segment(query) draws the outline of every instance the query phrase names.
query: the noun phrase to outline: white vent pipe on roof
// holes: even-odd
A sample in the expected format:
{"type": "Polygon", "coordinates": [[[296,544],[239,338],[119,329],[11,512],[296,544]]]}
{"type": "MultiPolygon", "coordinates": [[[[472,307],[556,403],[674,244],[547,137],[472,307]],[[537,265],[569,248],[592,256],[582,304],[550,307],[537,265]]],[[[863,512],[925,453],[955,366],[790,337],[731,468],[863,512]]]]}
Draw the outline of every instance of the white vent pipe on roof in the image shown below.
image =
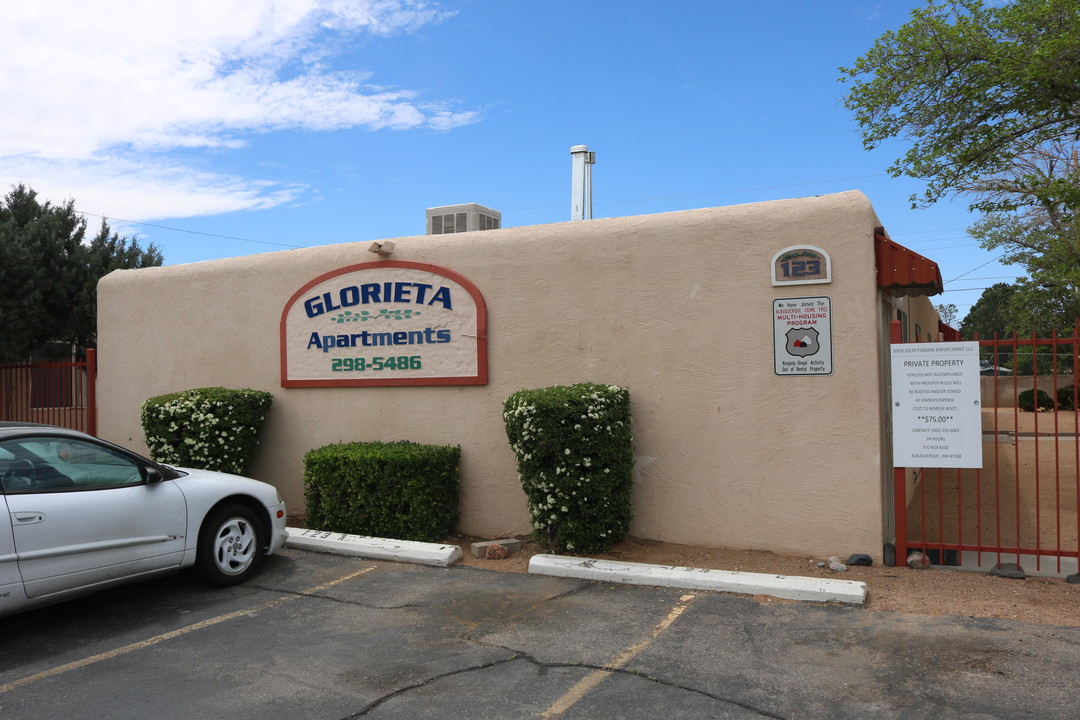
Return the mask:
{"type": "Polygon", "coordinates": [[[570,150],[572,157],[572,185],[571,220],[579,220],[592,219],[592,193],[591,172],[592,166],[595,162],[595,152],[590,152],[587,145],[575,145],[570,150]]]}

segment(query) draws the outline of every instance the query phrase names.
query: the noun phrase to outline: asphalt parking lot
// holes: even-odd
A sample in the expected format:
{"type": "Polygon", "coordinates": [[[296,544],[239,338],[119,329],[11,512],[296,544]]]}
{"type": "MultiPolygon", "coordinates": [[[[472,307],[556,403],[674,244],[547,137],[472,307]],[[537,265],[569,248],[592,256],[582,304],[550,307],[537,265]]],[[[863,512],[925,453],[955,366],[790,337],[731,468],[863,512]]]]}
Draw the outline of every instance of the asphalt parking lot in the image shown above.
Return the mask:
{"type": "Polygon", "coordinates": [[[264,572],[248,585],[215,591],[184,575],[128,587],[0,620],[0,717],[27,720],[66,718],[238,718],[335,720],[349,718],[1074,718],[1080,715],[1076,668],[1080,666],[1080,629],[955,617],[933,618],[869,612],[861,608],[788,602],[765,603],[722,593],[629,586],[459,567],[439,568],[366,560],[288,549],[268,559],[264,572]]]}

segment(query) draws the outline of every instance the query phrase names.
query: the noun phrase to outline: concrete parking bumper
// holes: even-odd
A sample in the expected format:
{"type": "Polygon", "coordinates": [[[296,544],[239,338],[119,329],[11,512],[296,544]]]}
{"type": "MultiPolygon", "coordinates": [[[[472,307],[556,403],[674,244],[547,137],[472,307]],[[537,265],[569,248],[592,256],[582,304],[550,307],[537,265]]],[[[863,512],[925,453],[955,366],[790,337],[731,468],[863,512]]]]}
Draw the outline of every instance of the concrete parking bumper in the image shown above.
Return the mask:
{"type": "MultiPolygon", "coordinates": [[[[755,595],[765,595],[785,599],[816,602],[836,602],[860,605],[866,601],[867,588],[864,582],[656,565],[550,555],[536,555],[530,560],[529,573],[617,583],[716,591],[755,595]]],[[[374,559],[446,567],[462,557],[459,546],[379,538],[299,528],[288,528],[287,546],[307,550],[374,559]]]]}
{"type": "Polygon", "coordinates": [[[459,546],[380,538],[298,528],[287,528],[289,536],[285,546],[322,552],[381,560],[445,567],[461,558],[462,554],[459,546]]]}
{"type": "Polygon", "coordinates": [[[864,582],[682,567],[611,561],[550,555],[537,555],[530,559],[529,573],[631,584],[761,595],[787,599],[818,602],[837,602],[862,605],[865,601],[868,589],[864,582]]]}

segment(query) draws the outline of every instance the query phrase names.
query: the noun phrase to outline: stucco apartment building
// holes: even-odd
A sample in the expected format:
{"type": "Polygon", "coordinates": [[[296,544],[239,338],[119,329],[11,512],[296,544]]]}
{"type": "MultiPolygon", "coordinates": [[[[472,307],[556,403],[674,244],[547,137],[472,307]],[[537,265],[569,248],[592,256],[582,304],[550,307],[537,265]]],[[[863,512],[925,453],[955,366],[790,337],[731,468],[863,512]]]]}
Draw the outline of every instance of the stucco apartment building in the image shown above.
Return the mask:
{"type": "Polygon", "coordinates": [[[633,536],[680,543],[822,554],[864,552],[880,559],[890,536],[891,463],[887,413],[889,321],[901,319],[910,338],[935,339],[940,329],[928,295],[942,291],[936,264],[890,241],[866,196],[854,191],[817,197],[641,216],[399,238],[380,244],[338,244],[192,264],[112,273],[99,283],[99,433],[104,438],[140,447],[139,405],[153,395],[211,385],[265,389],[275,396],[252,475],[277,485],[292,508],[303,507],[302,458],[312,448],[335,442],[408,440],[462,446],[461,532],[490,537],[529,532],[528,513],[501,418],[504,398],[519,389],[591,381],[626,386],[632,397],[636,457],[633,536]]]}

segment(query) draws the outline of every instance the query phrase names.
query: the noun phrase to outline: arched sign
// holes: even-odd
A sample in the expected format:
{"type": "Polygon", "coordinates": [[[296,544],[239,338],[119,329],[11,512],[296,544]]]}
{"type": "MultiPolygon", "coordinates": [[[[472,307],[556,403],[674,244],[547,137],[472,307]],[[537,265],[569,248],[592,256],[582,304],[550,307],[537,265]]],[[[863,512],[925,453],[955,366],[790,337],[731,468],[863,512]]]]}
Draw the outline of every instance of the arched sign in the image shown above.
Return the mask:
{"type": "Polygon", "coordinates": [[[772,265],[772,285],[794,285],[831,283],[831,259],[828,253],[820,248],[806,245],[787,247],[774,255],[772,265]]]}
{"type": "Polygon", "coordinates": [[[295,387],[450,385],[481,385],[487,383],[486,305],[480,291],[469,280],[447,269],[428,264],[403,261],[380,261],[347,266],[324,274],[308,282],[292,295],[282,312],[280,327],[281,386],[295,387]]]}

